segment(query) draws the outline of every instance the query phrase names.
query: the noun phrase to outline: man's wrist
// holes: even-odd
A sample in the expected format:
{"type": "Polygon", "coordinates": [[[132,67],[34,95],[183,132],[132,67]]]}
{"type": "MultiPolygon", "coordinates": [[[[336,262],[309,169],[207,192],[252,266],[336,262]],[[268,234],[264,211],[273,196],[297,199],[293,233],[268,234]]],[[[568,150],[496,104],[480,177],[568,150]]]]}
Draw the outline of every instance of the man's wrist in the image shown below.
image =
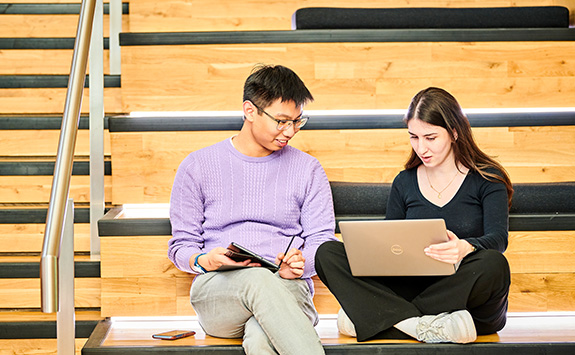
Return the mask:
{"type": "Polygon", "coordinates": [[[206,255],[206,253],[200,253],[194,258],[194,262],[192,266],[192,270],[197,273],[199,274],[203,274],[208,272],[206,269],[199,264],[199,258],[204,255],[206,255]]]}

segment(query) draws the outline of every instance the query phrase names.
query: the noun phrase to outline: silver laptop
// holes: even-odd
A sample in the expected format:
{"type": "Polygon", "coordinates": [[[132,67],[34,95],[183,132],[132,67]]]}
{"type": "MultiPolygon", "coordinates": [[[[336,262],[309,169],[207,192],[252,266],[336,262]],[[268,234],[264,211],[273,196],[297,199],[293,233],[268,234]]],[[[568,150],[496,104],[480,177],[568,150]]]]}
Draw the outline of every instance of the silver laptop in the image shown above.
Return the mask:
{"type": "Polygon", "coordinates": [[[352,274],[356,276],[416,276],[449,275],[457,271],[454,265],[438,261],[424,254],[424,249],[429,245],[448,241],[444,219],[406,219],[404,220],[350,221],[340,221],[339,225],[352,274]]]}

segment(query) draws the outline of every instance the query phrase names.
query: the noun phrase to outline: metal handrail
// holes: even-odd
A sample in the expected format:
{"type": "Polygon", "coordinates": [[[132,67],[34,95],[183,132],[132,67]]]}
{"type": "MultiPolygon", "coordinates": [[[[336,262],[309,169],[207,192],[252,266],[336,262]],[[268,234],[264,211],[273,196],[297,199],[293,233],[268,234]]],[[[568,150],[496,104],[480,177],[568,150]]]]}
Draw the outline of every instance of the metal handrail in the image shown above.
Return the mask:
{"type": "Polygon", "coordinates": [[[65,104],[56,162],[46,223],[40,267],[42,312],[51,313],[58,311],[58,260],[67,201],[69,193],[71,175],[82,100],[87,67],[88,57],[96,4],[96,0],[83,0],[80,13],[65,104]]]}

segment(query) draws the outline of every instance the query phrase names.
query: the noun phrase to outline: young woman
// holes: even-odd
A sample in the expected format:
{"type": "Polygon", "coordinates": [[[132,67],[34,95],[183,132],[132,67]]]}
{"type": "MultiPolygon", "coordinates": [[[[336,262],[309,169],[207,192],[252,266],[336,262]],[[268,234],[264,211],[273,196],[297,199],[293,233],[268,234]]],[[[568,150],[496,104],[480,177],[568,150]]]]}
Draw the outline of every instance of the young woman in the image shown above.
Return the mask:
{"type": "Polygon", "coordinates": [[[455,274],[448,276],[354,277],[351,273],[343,244],[338,241],[325,242],[318,250],[316,256],[316,269],[319,276],[343,306],[338,316],[338,328],[343,335],[356,336],[359,342],[375,338],[393,338],[409,336],[420,341],[435,343],[440,342],[466,343],[474,341],[478,334],[489,334],[501,330],[505,326],[510,277],[509,265],[502,254],[508,242],[508,215],[513,189],[505,169],[479,149],[473,138],[469,122],[455,98],[444,90],[431,87],[420,92],[413,98],[405,118],[412,147],[412,151],[403,171],[394,180],[388,202],[386,219],[415,219],[444,218],[447,228],[448,242],[428,246],[424,251],[427,256],[448,263],[460,265],[455,274]]]}

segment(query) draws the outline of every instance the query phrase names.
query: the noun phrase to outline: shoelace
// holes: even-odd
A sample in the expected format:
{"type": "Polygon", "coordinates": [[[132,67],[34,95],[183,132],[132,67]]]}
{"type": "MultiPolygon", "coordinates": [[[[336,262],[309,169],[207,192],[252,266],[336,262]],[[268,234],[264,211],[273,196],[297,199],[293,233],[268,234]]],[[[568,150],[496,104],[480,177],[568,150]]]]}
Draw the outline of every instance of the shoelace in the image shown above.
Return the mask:
{"type": "Polygon", "coordinates": [[[416,328],[416,333],[418,337],[418,340],[422,341],[431,342],[435,342],[446,341],[447,337],[444,331],[444,322],[437,322],[439,323],[433,322],[429,323],[424,321],[420,321],[416,328]]]}

